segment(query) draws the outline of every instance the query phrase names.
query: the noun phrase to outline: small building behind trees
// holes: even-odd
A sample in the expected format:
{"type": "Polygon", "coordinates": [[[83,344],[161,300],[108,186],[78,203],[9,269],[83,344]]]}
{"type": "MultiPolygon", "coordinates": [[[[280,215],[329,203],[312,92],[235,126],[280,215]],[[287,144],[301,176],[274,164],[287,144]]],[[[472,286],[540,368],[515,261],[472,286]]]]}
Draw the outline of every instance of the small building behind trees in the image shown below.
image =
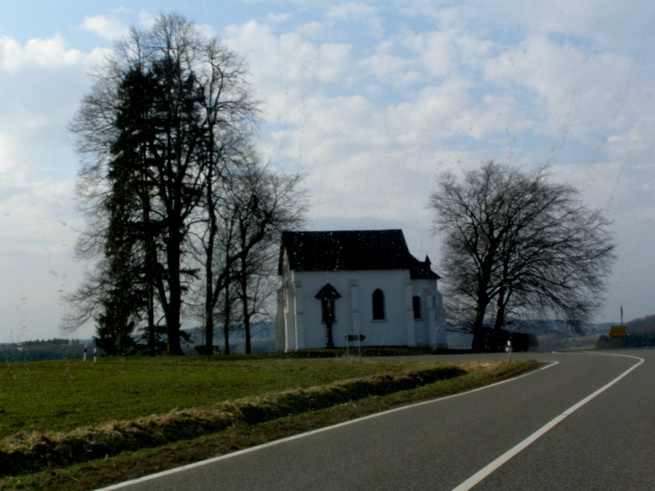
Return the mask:
{"type": "Polygon", "coordinates": [[[439,276],[432,270],[429,258],[421,261],[410,254],[402,230],[366,230],[357,231],[283,232],[278,273],[282,279],[282,285],[278,293],[278,309],[276,321],[276,342],[278,351],[291,351],[311,348],[346,347],[348,335],[352,341],[363,335],[362,346],[398,346],[442,348],[447,346],[444,309],[437,283],[439,276]]]}

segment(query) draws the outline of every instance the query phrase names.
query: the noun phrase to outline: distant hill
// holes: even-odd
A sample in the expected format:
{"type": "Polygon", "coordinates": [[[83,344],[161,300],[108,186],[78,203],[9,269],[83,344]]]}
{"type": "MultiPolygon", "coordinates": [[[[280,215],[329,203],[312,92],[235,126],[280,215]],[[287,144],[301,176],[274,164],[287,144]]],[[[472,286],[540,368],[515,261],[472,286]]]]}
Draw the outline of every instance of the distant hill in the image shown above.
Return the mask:
{"type": "MultiPolygon", "coordinates": [[[[655,315],[651,315],[635,319],[625,323],[628,328],[628,332],[636,334],[639,333],[649,333],[655,331],[655,315]]],[[[615,322],[598,324],[598,328],[604,332],[602,333],[609,333],[612,326],[618,325],[619,321],[615,322]]]]}
{"type": "MultiPolygon", "coordinates": [[[[579,336],[580,334],[574,331],[572,327],[564,320],[546,319],[530,319],[522,320],[508,319],[503,328],[513,332],[518,332],[536,335],[549,335],[556,334],[562,336],[579,336]]],[[[583,323],[581,327],[582,334],[594,334],[597,327],[595,324],[583,323]]]]}
{"type": "MultiPolygon", "coordinates": [[[[275,352],[276,348],[275,341],[275,323],[271,321],[255,322],[251,327],[251,344],[253,353],[268,353],[275,352]]],[[[230,331],[230,352],[233,354],[240,354],[245,353],[245,334],[243,329],[238,328],[230,331]]],[[[203,344],[204,340],[204,334],[201,329],[185,330],[189,338],[189,342],[183,348],[185,354],[193,355],[196,354],[194,346],[203,344]]],[[[222,327],[216,327],[214,330],[214,341],[222,353],[224,349],[224,340],[222,327]]]]}
{"type": "Polygon", "coordinates": [[[651,315],[640,318],[631,321],[626,324],[628,327],[628,331],[634,333],[646,333],[655,331],[655,315],[651,315]]]}
{"type": "Polygon", "coordinates": [[[611,337],[606,335],[600,336],[597,347],[605,349],[636,347],[655,347],[655,315],[651,315],[629,321],[625,324],[628,328],[627,335],[620,337],[611,337]]]}
{"type": "MultiPolygon", "coordinates": [[[[74,359],[83,359],[85,345],[87,349],[87,358],[92,360],[95,345],[94,341],[89,339],[81,340],[72,340],[55,338],[48,340],[34,340],[15,343],[8,343],[0,344],[0,361],[7,362],[36,361],[74,359]]],[[[252,325],[251,336],[253,353],[267,353],[275,351],[275,324],[271,322],[257,322],[252,325]]],[[[186,355],[197,355],[194,346],[202,344],[204,335],[200,329],[184,331],[189,335],[190,341],[182,346],[186,355]]],[[[245,353],[245,337],[242,329],[236,329],[230,333],[230,345],[232,354],[245,353]]],[[[223,337],[222,328],[216,328],[214,334],[215,341],[223,352],[223,337]]],[[[102,351],[98,350],[97,357],[105,356],[102,351]]]]}
{"type": "Polygon", "coordinates": [[[0,344],[0,359],[7,362],[30,361],[58,360],[67,359],[83,359],[85,345],[87,346],[88,356],[92,357],[93,347],[93,342],[90,340],[75,340],[59,339],[55,338],[50,340],[39,340],[16,343],[12,343],[0,344]]]}

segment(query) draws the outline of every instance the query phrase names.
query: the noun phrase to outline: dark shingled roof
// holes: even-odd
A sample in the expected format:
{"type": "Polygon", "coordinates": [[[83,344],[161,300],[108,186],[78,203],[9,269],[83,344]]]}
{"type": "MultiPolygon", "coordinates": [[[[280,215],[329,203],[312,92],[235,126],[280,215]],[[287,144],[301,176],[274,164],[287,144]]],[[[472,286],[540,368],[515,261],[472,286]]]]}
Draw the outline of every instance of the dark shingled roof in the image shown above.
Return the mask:
{"type": "Polygon", "coordinates": [[[429,258],[423,263],[410,254],[402,230],[364,230],[360,231],[289,232],[283,232],[279,271],[281,275],[283,252],[287,252],[291,270],[300,271],[337,271],[360,270],[387,270],[408,269],[412,279],[439,279],[438,275],[431,270],[429,258]]]}

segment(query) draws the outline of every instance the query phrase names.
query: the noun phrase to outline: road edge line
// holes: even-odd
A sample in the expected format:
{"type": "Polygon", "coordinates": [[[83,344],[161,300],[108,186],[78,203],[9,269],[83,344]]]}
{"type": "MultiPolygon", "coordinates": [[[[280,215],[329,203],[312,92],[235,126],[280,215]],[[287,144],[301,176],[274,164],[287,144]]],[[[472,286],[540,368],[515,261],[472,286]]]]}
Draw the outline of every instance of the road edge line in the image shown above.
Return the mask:
{"type": "Polygon", "coordinates": [[[644,363],[645,359],[636,356],[616,354],[601,354],[603,355],[625,357],[640,360],[634,365],[617,377],[591,394],[587,396],[560,414],[515,446],[484,467],[453,489],[453,491],[467,491],[479,483],[537,440],[576,411],[588,403],[593,399],[617,383],[638,367],[644,363]]]}
{"type": "Polygon", "coordinates": [[[262,449],[309,436],[363,421],[379,417],[384,415],[446,400],[488,389],[529,376],[557,365],[559,361],[548,361],[546,365],[518,376],[507,379],[463,392],[407,405],[372,414],[324,427],[293,435],[254,446],[171,469],[147,475],[142,477],[101,488],[95,491],[113,491],[152,480],[217,462],[249,453],[262,449]]]}

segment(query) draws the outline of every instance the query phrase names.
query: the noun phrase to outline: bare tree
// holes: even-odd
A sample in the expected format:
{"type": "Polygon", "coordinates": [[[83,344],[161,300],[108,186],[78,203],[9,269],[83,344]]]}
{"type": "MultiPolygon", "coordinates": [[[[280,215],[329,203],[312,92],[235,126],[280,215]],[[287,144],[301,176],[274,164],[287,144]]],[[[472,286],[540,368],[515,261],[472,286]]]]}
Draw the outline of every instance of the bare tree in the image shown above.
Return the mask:
{"type": "MultiPolygon", "coordinates": [[[[226,205],[227,196],[231,193],[235,180],[234,175],[239,173],[241,168],[247,167],[255,154],[248,140],[235,133],[232,138],[224,138],[224,143],[222,147],[214,149],[211,153],[220,159],[222,165],[209,170],[205,183],[204,194],[204,206],[197,218],[194,228],[194,251],[196,259],[202,264],[204,272],[204,291],[203,324],[205,343],[208,352],[212,352],[215,320],[214,314],[221,295],[229,299],[224,293],[229,290],[233,265],[238,260],[238,254],[235,249],[236,219],[234,209],[226,205]]],[[[226,300],[224,304],[223,315],[230,319],[231,307],[230,300],[226,300]]],[[[225,350],[230,351],[226,333],[225,342],[225,350]]]]}
{"type": "Polygon", "coordinates": [[[229,334],[232,329],[241,328],[245,331],[247,353],[251,352],[250,339],[251,320],[258,316],[272,316],[266,309],[275,290],[277,254],[281,230],[295,228],[301,223],[305,204],[303,192],[297,188],[302,176],[295,174],[290,175],[273,172],[269,166],[262,165],[253,151],[246,151],[244,146],[238,157],[234,155],[222,178],[216,181],[212,189],[207,191],[208,212],[194,226],[194,257],[204,265],[204,295],[198,290],[205,300],[202,310],[205,349],[209,354],[212,350],[216,320],[223,324],[224,352],[229,355],[230,347],[229,334]]]}
{"type": "Polygon", "coordinates": [[[301,224],[304,211],[304,198],[298,187],[302,177],[298,174],[288,175],[275,173],[255,159],[248,162],[233,175],[223,196],[221,213],[225,220],[223,228],[224,250],[229,251],[224,255],[225,263],[218,277],[223,279],[225,288],[236,286],[237,295],[241,308],[240,317],[245,333],[246,353],[251,353],[251,320],[276,290],[270,278],[275,276],[275,266],[281,231],[296,228],[301,224]]]}
{"type": "Polygon", "coordinates": [[[241,63],[237,57],[214,39],[204,38],[191,23],[176,15],[161,15],[149,31],[131,30],[129,37],[120,42],[108,64],[98,70],[93,91],[84,98],[70,129],[78,136],[77,148],[84,161],[77,191],[85,204],[91,226],[82,243],[83,255],[93,257],[107,252],[108,228],[94,224],[111,222],[112,211],[109,205],[121,183],[116,177],[116,169],[128,169],[141,185],[134,195],[140,207],[141,226],[149,231],[140,238],[148,296],[150,330],[154,332],[153,303],[155,294],[166,321],[168,350],[169,354],[181,354],[180,334],[185,292],[195,273],[188,256],[191,226],[198,214],[207,213],[214,208],[204,198],[216,179],[220,179],[234,141],[242,139],[252,131],[257,106],[251,99],[241,63]]]}
{"type": "Polygon", "coordinates": [[[443,235],[443,269],[446,273],[446,293],[451,313],[471,329],[474,335],[473,347],[481,351],[485,319],[493,310],[493,327],[499,330],[510,315],[518,318],[539,315],[551,315],[564,318],[575,328],[588,318],[600,303],[606,277],[614,260],[614,245],[608,222],[599,211],[590,210],[581,204],[577,191],[570,186],[548,182],[546,168],[527,173],[488,161],[478,170],[467,172],[461,182],[451,172],[440,176],[436,190],[431,197],[431,207],[436,213],[436,230],[443,235]]]}

